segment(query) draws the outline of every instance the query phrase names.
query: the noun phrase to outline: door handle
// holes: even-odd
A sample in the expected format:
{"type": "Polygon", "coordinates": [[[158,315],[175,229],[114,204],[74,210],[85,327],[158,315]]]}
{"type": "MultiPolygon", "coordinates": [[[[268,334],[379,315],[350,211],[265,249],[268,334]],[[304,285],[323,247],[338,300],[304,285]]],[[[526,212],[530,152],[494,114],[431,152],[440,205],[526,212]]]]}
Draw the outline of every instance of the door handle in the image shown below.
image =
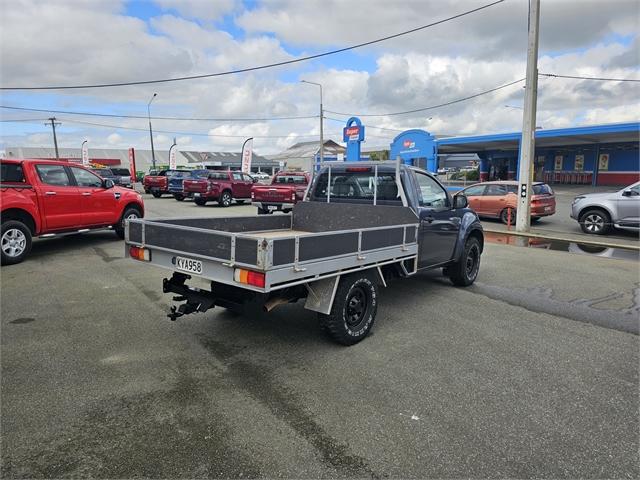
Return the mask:
{"type": "Polygon", "coordinates": [[[46,195],[51,196],[56,195],[58,194],[54,191],[49,191],[45,192],[45,194],[46,195]]]}
{"type": "Polygon", "coordinates": [[[91,192],[82,192],[82,196],[90,196],[91,194],[91,192]]]}

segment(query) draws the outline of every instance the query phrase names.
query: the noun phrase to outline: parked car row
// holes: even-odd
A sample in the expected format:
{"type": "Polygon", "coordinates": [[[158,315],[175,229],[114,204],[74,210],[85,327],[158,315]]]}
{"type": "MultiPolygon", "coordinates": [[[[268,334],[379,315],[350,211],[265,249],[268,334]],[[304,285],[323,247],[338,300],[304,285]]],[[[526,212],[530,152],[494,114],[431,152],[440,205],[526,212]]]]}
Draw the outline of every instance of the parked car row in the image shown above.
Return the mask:
{"type": "Polygon", "coordinates": [[[262,172],[249,174],[238,171],[202,170],[163,170],[154,175],[148,175],[144,177],[143,184],[146,193],[151,193],[154,197],[159,198],[165,194],[170,194],[177,200],[193,199],[194,203],[199,206],[203,206],[210,202],[216,202],[223,207],[228,207],[234,203],[241,204],[250,201],[258,208],[258,214],[268,214],[277,211],[290,212],[296,202],[302,200],[310,179],[310,174],[303,172],[292,172],[282,171],[272,177],[262,172]],[[258,183],[265,178],[272,180],[270,184],[258,183]]]}

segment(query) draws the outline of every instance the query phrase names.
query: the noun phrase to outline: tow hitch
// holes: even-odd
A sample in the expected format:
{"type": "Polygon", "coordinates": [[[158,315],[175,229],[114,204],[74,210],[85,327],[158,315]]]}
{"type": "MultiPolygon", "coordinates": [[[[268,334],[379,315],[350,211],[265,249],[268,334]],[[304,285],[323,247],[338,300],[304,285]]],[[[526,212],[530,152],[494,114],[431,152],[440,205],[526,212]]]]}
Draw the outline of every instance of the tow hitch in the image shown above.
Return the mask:
{"type": "Polygon", "coordinates": [[[185,281],[192,277],[189,275],[175,272],[170,279],[163,279],[163,293],[175,293],[179,294],[172,299],[177,302],[186,302],[178,307],[172,306],[170,312],[167,316],[173,321],[182,316],[197,312],[204,312],[215,306],[215,299],[211,292],[205,291],[185,285],[185,281]]]}

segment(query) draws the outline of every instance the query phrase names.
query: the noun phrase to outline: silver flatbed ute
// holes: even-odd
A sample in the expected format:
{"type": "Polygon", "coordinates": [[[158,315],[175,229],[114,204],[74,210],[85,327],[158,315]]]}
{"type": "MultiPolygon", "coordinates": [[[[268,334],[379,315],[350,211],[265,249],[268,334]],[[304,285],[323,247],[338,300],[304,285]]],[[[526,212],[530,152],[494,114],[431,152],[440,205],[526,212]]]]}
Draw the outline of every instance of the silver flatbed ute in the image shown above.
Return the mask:
{"type": "Polygon", "coordinates": [[[474,282],[478,272],[484,240],[481,226],[476,214],[468,208],[465,195],[451,196],[432,174],[398,162],[337,162],[323,166],[309,185],[303,201],[296,204],[289,215],[259,215],[243,217],[130,220],[126,229],[126,256],[173,271],[172,277],[163,279],[163,292],[176,294],[174,301],[183,303],[172,308],[168,316],[173,320],[185,315],[218,306],[249,315],[256,308],[268,311],[282,304],[305,300],[305,308],[316,311],[323,329],[336,341],[346,345],[357,343],[367,336],[376,317],[380,286],[386,286],[388,280],[411,276],[421,269],[441,268],[455,285],[468,286],[474,282]],[[211,288],[201,289],[186,284],[193,276],[208,280],[211,288]]]}
{"type": "MultiPolygon", "coordinates": [[[[130,220],[126,237],[126,245],[144,248],[149,252],[150,263],[161,267],[218,282],[264,293],[349,272],[402,261],[413,271],[418,251],[417,241],[418,221],[414,212],[407,207],[360,205],[303,202],[296,205],[290,215],[148,220],[130,220]],[[264,286],[253,285],[237,281],[237,268],[264,273],[264,286]]],[[[126,254],[132,256],[128,247],[126,254]]]]}

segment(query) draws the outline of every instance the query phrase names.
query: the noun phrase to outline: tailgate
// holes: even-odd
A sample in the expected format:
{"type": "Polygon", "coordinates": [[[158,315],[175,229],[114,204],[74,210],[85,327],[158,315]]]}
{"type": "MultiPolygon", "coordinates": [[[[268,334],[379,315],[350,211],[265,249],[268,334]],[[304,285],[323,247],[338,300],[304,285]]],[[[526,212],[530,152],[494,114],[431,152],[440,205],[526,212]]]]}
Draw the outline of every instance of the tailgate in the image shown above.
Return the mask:
{"type": "Polygon", "coordinates": [[[260,186],[262,187],[254,187],[252,191],[254,194],[253,200],[257,201],[274,202],[292,202],[292,197],[295,193],[294,188],[290,187],[260,186]]]}
{"type": "Polygon", "coordinates": [[[182,184],[183,190],[185,192],[196,192],[203,193],[207,192],[207,187],[208,185],[206,181],[184,180],[182,184]]]}

